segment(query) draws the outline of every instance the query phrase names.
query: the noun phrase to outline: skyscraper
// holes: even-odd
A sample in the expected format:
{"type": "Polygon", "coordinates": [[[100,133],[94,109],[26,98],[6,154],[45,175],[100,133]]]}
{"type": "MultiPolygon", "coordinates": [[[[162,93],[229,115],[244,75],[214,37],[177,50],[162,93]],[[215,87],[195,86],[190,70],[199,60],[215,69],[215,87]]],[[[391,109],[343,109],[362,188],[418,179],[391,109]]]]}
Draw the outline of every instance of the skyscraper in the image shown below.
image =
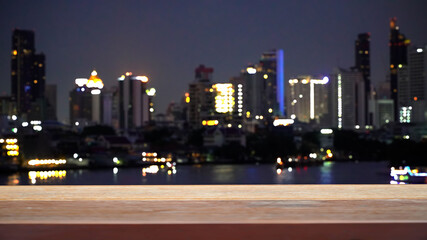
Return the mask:
{"type": "Polygon", "coordinates": [[[45,87],[45,57],[43,53],[39,54],[35,54],[34,32],[32,31],[15,29],[13,32],[12,41],[11,64],[11,77],[12,97],[16,100],[18,115],[25,118],[38,118],[38,120],[45,118],[46,100],[44,99],[45,87]]]}
{"type": "Polygon", "coordinates": [[[260,62],[260,66],[265,83],[265,94],[267,107],[268,109],[272,108],[275,115],[282,116],[285,112],[285,102],[284,68],[284,61],[283,50],[279,49],[266,52],[262,54],[260,62]]]}
{"type": "Polygon", "coordinates": [[[334,70],[330,85],[332,94],[330,98],[332,121],[334,127],[349,129],[360,128],[365,126],[365,102],[365,89],[363,75],[361,72],[348,70],[338,68],[334,70]]]}
{"type": "Polygon", "coordinates": [[[243,87],[243,109],[247,119],[263,119],[268,120],[272,118],[266,116],[282,116],[285,112],[285,102],[284,67],[283,50],[278,49],[262,53],[259,63],[248,65],[246,69],[242,70],[241,76],[244,80],[243,87]]]}
{"type": "Polygon", "coordinates": [[[93,70],[89,79],[83,78],[78,78],[75,80],[76,86],[70,93],[70,123],[77,126],[81,125],[94,124],[98,124],[102,123],[101,121],[102,111],[101,90],[104,86],[103,82],[99,77],[96,71],[93,70]]]}
{"type": "Polygon", "coordinates": [[[405,35],[401,34],[399,28],[396,23],[397,19],[393,17],[390,21],[390,38],[389,42],[390,54],[390,76],[391,94],[391,98],[394,103],[394,115],[395,121],[399,121],[399,104],[398,95],[399,95],[398,78],[397,74],[399,68],[402,68],[407,65],[407,47],[411,41],[408,39],[406,39],[405,35]]]}
{"type": "Polygon", "coordinates": [[[148,81],[148,77],[144,76],[135,76],[130,71],[118,78],[119,86],[118,96],[119,100],[118,102],[119,104],[118,111],[119,109],[119,124],[120,128],[124,130],[133,129],[144,126],[148,124],[150,119],[150,114],[149,97],[146,92],[146,85],[148,81]]]}
{"type": "Polygon", "coordinates": [[[365,90],[364,88],[365,94],[365,124],[369,125],[373,125],[373,114],[368,112],[368,100],[371,95],[370,66],[370,33],[362,33],[358,35],[358,38],[355,43],[355,66],[354,68],[361,72],[364,80],[365,90]]]}
{"type": "Polygon", "coordinates": [[[287,92],[286,93],[288,97],[287,106],[287,111],[290,118],[299,120],[299,121],[308,123],[313,121],[318,124],[322,123],[327,120],[325,118],[328,113],[328,87],[329,79],[328,77],[324,77],[316,79],[310,76],[299,76],[298,78],[290,79],[286,88],[287,92]]]}
{"type": "Polygon", "coordinates": [[[397,74],[399,91],[398,97],[399,121],[402,122],[417,122],[419,123],[427,121],[427,53],[427,46],[423,46],[421,47],[411,47],[408,52],[408,64],[406,65],[398,66],[397,74]],[[406,115],[411,114],[408,116],[403,116],[404,112],[406,115]],[[410,108],[410,112],[406,111],[410,108]]]}
{"type": "Polygon", "coordinates": [[[212,83],[211,82],[212,78],[213,68],[208,68],[203,65],[201,65],[195,69],[195,79],[189,86],[189,117],[188,117],[190,125],[194,128],[199,128],[202,124],[202,120],[210,120],[215,114],[215,110],[213,92],[213,88],[211,92],[212,83]]]}

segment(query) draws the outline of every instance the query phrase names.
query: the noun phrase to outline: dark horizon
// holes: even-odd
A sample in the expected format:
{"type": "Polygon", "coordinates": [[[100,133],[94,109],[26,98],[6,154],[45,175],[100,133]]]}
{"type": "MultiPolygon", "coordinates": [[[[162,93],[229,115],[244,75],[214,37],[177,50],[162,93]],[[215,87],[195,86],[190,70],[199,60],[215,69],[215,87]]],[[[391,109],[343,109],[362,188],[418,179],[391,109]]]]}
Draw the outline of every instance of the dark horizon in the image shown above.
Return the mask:
{"type": "Polygon", "coordinates": [[[419,1],[361,1],[356,2],[326,1],[283,2],[279,1],[260,2],[250,1],[222,1],[210,2],[188,1],[182,2],[152,1],[146,2],[128,1],[124,3],[100,1],[46,2],[2,1],[0,13],[0,61],[1,95],[10,94],[10,58],[12,30],[16,28],[34,30],[36,51],[46,55],[46,66],[47,83],[58,84],[58,117],[60,121],[68,120],[68,95],[73,87],[75,78],[89,76],[94,67],[108,87],[116,84],[116,78],[127,71],[150,76],[150,86],[156,88],[155,108],[157,112],[164,112],[171,101],[177,102],[188,88],[188,83],[194,80],[194,70],[200,63],[214,68],[213,78],[215,82],[226,82],[249,63],[256,63],[263,52],[275,48],[283,48],[285,60],[285,79],[302,74],[329,74],[335,66],[348,68],[354,66],[354,43],[359,33],[371,32],[371,79],[374,84],[385,80],[389,63],[388,39],[390,17],[396,17],[402,33],[411,40],[412,45],[426,44],[427,34],[422,28],[427,22],[424,11],[426,3],[419,1]]]}

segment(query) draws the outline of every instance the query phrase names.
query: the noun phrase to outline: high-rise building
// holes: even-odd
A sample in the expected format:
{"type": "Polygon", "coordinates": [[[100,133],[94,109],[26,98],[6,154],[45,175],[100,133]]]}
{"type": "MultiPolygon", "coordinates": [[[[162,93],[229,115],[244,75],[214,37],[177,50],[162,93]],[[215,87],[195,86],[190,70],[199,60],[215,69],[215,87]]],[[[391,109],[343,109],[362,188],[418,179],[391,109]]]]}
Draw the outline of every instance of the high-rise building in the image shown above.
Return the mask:
{"type": "Polygon", "coordinates": [[[390,54],[390,72],[391,98],[394,102],[394,107],[395,121],[399,121],[399,102],[398,98],[400,89],[398,85],[398,69],[403,67],[407,65],[407,47],[410,43],[410,39],[406,39],[405,35],[401,34],[396,22],[398,20],[395,18],[390,19],[390,38],[389,42],[390,54]]]}
{"type": "Polygon", "coordinates": [[[146,85],[148,81],[148,77],[144,76],[135,76],[130,71],[118,78],[119,85],[117,98],[118,96],[119,124],[120,128],[124,130],[139,128],[149,124],[150,120],[150,102],[149,97],[146,92],[147,88],[146,85]]]}
{"type": "Polygon", "coordinates": [[[337,68],[334,71],[330,84],[331,90],[330,102],[333,127],[348,129],[361,128],[365,126],[365,89],[363,75],[361,72],[337,68]]]}
{"type": "Polygon", "coordinates": [[[326,124],[327,120],[325,119],[328,113],[328,89],[329,78],[327,77],[316,79],[310,76],[300,76],[296,78],[288,80],[286,95],[288,96],[287,100],[287,112],[290,118],[306,123],[313,122],[319,124],[326,124]]]}
{"type": "Polygon", "coordinates": [[[46,111],[45,88],[45,57],[43,53],[39,54],[35,53],[34,31],[14,29],[12,39],[11,64],[11,90],[12,97],[16,100],[18,115],[24,118],[28,118],[41,120],[45,119],[46,111]]]}
{"type": "Polygon", "coordinates": [[[414,122],[419,123],[427,121],[427,53],[426,55],[427,45],[422,47],[413,47],[408,50],[408,65],[399,65],[397,70],[398,84],[399,89],[398,96],[399,122],[414,122]]]}
{"type": "Polygon", "coordinates": [[[210,120],[214,118],[215,112],[213,89],[211,91],[212,83],[211,84],[212,78],[213,68],[208,68],[203,65],[201,65],[195,69],[195,80],[189,84],[189,99],[188,117],[190,125],[194,128],[198,128],[202,126],[203,120],[210,120]]]}
{"type": "Polygon", "coordinates": [[[101,90],[104,86],[103,82],[99,77],[96,71],[93,70],[89,79],[85,78],[77,78],[75,81],[76,86],[70,93],[70,123],[76,126],[92,124],[98,124],[102,123],[102,101],[101,90]]]}
{"type": "Polygon", "coordinates": [[[274,115],[280,116],[284,115],[285,111],[285,94],[284,71],[284,61],[283,50],[279,49],[278,50],[274,50],[263,53],[261,57],[260,64],[263,79],[264,79],[265,85],[266,109],[273,109],[274,115]]]}
{"type": "Polygon", "coordinates": [[[47,112],[47,119],[52,120],[56,120],[57,118],[57,88],[56,84],[46,84],[45,91],[45,95],[47,102],[48,106],[47,107],[48,111],[47,112]]]}
{"type": "Polygon", "coordinates": [[[371,94],[371,89],[370,70],[371,72],[370,63],[370,33],[362,33],[358,35],[358,38],[355,43],[355,64],[354,68],[361,72],[363,76],[365,88],[365,124],[369,125],[373,125],[373,113],[368,112],[368,101],[371,94]]]}

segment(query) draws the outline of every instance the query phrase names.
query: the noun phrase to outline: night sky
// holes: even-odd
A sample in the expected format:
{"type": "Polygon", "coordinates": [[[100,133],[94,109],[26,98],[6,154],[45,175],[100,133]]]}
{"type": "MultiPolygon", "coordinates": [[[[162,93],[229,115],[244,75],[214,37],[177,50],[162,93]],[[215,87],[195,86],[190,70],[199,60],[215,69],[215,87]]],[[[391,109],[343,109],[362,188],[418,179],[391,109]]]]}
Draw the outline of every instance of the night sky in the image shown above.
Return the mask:
{"type": "Polygon", "coordinates": [[[427,1],[366,0],[290,1],[254,1],[250,0],[242,1],[91,1],[18,1],[0,0],[0,94],[10,94],[10,61],[12,30],[16,28],[34,30],[36,35],[36,51],[46,53],[47,83],[56,83],[58,87],[58,116],[61,121],[68,120],[68,96],[76,77],[88,77],[94,67],[107,86],[115,85],[117,77],[129,70],[135,74],[150,76],[150,86],[157,88],[156,112],[164,112],[171,101],[177,102],[188,88],[188,83],[194,80],[194,70],[200,63],[214,68],[214,82],[224,82],[236,75],[249,63],[257,62],[262,52],[275,48],[283,48],[285,56],[285,79],[301,74],[329,74],[335,66],[348,67],[354,65],[354,42],[358,33],[371,32],[371,65],[373,83],[384,81],[389,61],[388,45],[389,19],[396,16],[401,31],[416,45],[427,43],[427,1]]]}

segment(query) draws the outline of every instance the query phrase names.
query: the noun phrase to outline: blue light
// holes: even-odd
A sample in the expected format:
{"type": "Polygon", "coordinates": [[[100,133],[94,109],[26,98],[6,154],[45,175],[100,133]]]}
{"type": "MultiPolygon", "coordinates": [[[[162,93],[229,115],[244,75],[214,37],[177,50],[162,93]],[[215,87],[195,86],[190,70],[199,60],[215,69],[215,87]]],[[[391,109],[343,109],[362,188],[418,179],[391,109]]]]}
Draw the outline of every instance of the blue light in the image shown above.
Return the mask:
{"type": "Polygon", "coordinates": [[[25,85],[24,91],[26,92],[30,91],[31,87],[27,85],[26,87],[25,85]]]}
{"type": "Polygon", "coordinates": [[[284,50],[280,49],[276,51],[276,76],[277,94],[277,101],[279,104],[279,109],[280,115],[285,115],[285,109],[284,102],[285,96],[284,75],[284,60],[283,51],[284,50]]]}

